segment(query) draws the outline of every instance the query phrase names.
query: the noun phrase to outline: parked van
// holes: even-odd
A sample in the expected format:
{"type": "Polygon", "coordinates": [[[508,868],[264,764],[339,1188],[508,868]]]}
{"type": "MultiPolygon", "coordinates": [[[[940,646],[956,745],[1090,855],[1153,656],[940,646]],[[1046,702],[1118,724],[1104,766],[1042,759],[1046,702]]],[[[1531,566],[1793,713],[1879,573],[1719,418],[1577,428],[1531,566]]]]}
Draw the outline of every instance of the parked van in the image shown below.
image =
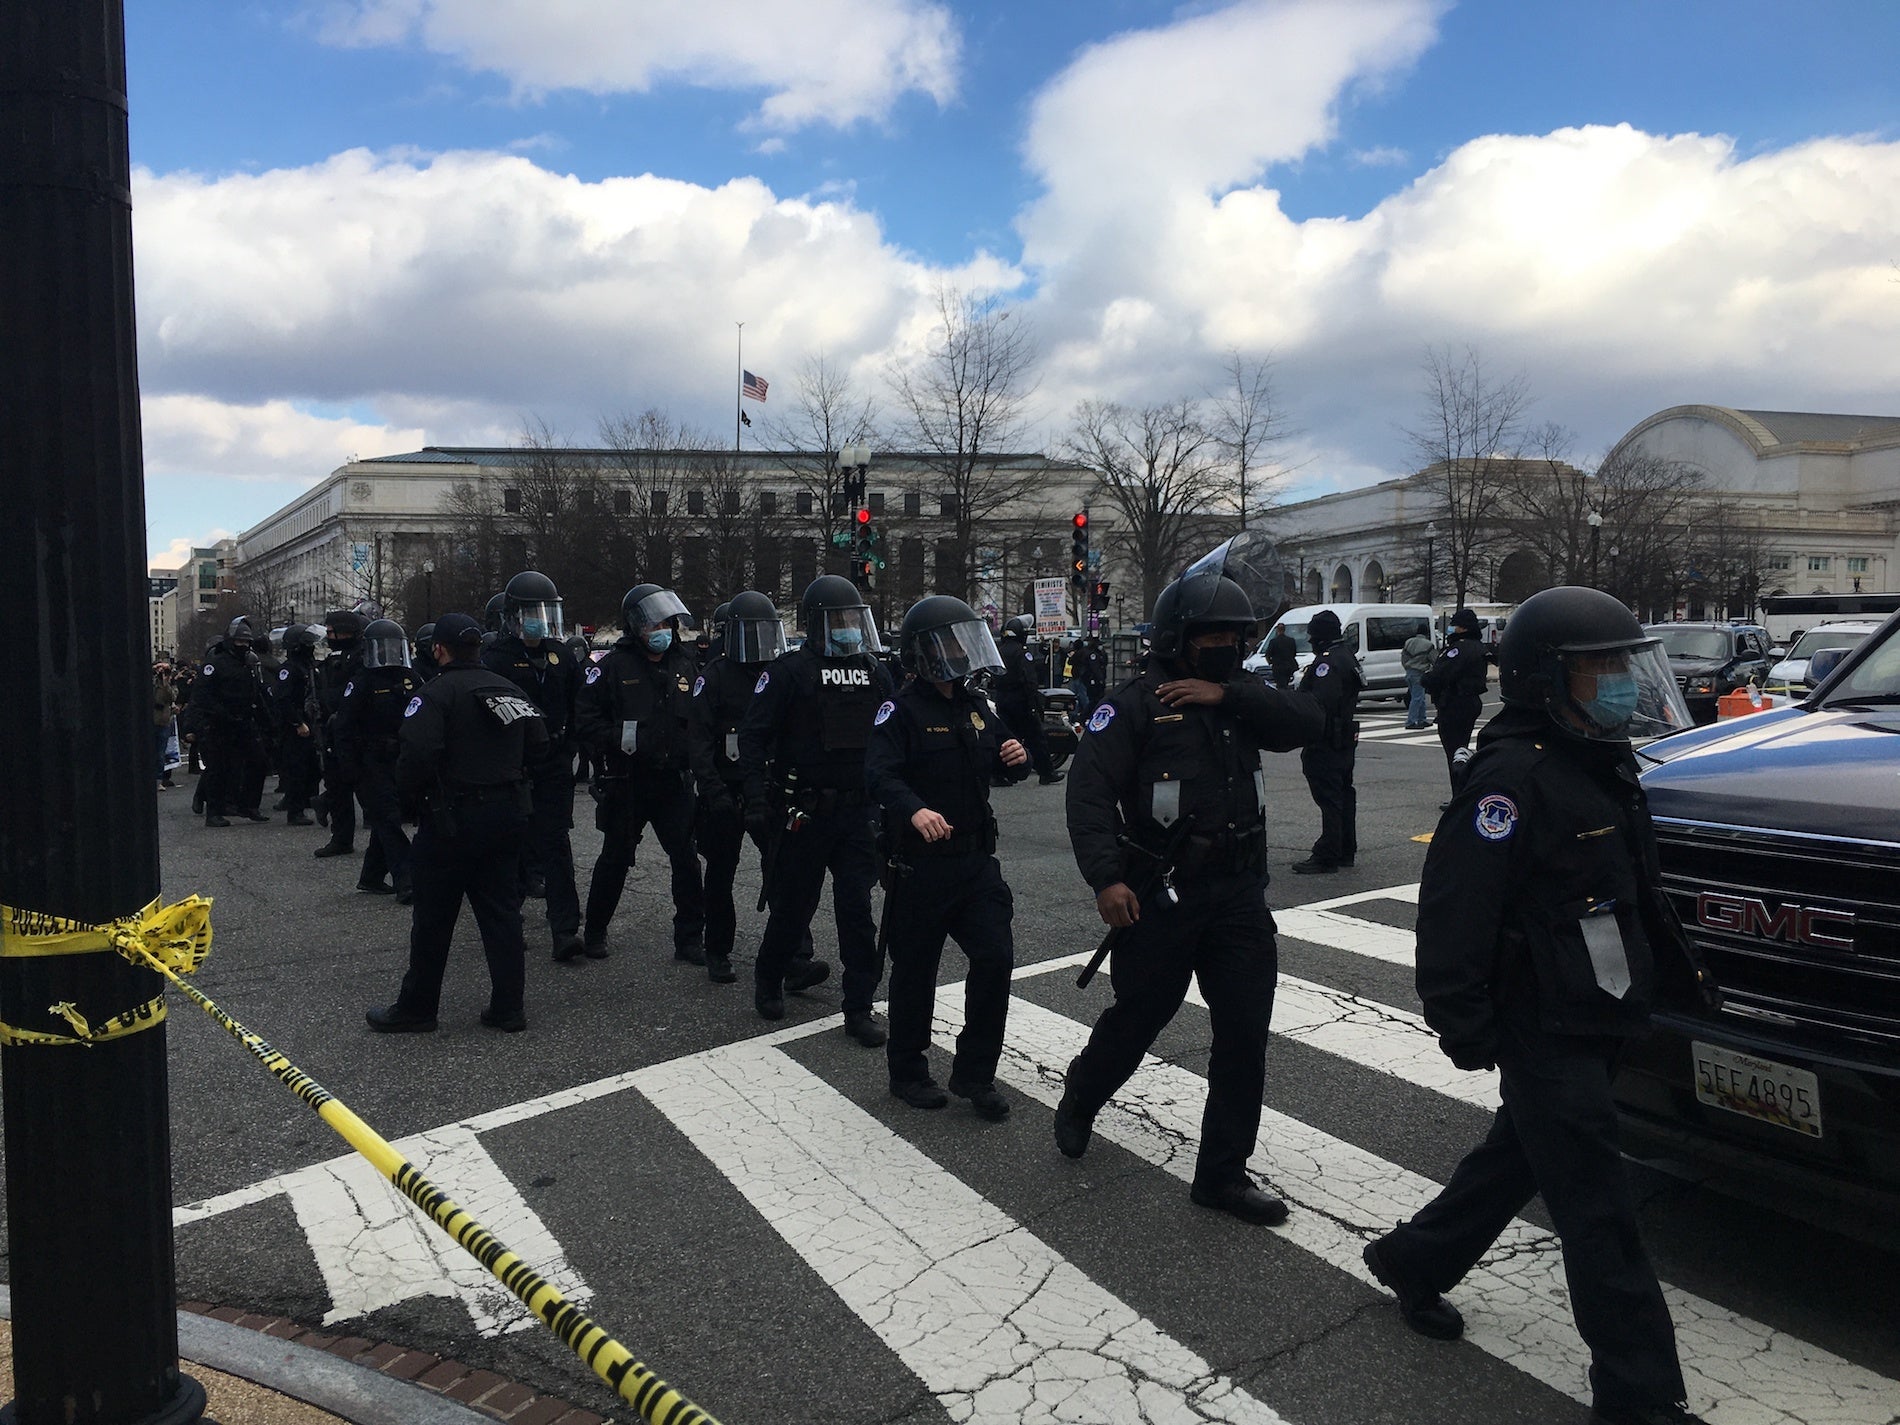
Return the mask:
{"type": "MultiPolygon", "coordinates": [[[[1306,630],[1311,617],[1326,608],[1339,617],[1345,641],[1356,653],[1365,677],[1368,696],[1404,698],[1408,692],[1400,657],[1404,643],[1416,633],[1433,636],[1433,610],[1429,605],[1376,603],[1303,606],[1287,611],[1266,635],[1284,631],[1296,643],[1302,672],[1314,658],[1306,630]]],[[[1244,664],[1250,671],[1266,671],[1265,638],[1244,664]]]]}

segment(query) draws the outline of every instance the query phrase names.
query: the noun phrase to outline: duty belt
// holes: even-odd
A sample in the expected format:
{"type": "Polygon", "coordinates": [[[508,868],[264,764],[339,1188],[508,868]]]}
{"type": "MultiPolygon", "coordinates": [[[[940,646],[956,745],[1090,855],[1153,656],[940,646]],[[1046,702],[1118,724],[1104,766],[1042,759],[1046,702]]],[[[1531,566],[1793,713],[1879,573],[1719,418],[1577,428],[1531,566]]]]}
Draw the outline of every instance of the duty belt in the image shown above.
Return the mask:
{"type": "Polygon", "coordinates": [[[907,860],[968,855],[989,855],[995,852],[997,844],[996,826],[992,816],[981,829],[954,833],[949,837],[935,842],[926,842],[913,831],[905,836],[900,855],[907,860]]]}
{"type": "Polygon", "coordinates": [[[1190,879],[1244,873],[1264,865],[1265,829],[1262,825],[1246,831],[1217,833],[1210,836],[1189,835],[1183,841],[1175,857],[1173,869],[1178,876],[1190,879]]]}
{"type": "Polygon", "coordinates": [[[467,784],[446,788],[449,802],[459,805],[512,800],[520,798],[522,785],[519,781],[493,784],[467,784]]]}

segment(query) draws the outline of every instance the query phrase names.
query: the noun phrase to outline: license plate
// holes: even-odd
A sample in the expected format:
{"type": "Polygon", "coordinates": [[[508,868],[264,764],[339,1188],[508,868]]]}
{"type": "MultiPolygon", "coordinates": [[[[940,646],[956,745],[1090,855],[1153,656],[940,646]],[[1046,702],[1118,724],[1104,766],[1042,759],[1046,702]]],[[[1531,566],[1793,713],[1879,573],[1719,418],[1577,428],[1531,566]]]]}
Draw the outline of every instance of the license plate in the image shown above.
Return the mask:
{"type": "Polygon", "coordinates": [[[1822,1113],[1817,1077],[1811,1072],[1704,1043],[1693,1042],[1695,1089],[1698,1101],[1816,1138],[1822,1137],[1822,1113]]]}

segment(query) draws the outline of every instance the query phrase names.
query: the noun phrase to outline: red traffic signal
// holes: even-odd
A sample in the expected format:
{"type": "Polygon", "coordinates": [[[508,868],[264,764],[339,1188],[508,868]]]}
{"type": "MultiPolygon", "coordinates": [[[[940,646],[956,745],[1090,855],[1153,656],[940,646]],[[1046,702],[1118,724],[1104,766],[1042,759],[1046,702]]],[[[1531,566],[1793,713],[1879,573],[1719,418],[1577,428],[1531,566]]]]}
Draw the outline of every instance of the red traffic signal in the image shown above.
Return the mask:
{"type": "Polygon", "coordinates": [[[1089,515],[1085,512],[1078,512],[1073,517],[1072,523],[1077,530],[1086,530],[1089,523],[1089,515]]]}
{"type": "Polygon", "coordinates": [[[867,508],[860,507],[855,514],[855,523],[861,527],[868,525],[872,519],[871,511],[867,508]]]}

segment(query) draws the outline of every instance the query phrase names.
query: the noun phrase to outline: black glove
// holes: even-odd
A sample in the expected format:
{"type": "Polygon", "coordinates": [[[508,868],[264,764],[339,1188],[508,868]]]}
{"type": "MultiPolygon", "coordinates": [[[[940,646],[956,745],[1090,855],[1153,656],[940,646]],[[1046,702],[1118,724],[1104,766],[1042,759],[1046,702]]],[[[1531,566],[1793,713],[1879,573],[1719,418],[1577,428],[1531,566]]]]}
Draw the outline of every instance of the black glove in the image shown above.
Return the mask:
{"type": "Polygon", "coordinates": [[[1489,1041],[1475,1042],[1464,1041],[1454,1042],[1441,1040],[1441,1047],[1456,1068],[1466,1071],[1488,1071],[1494,1069],[1496,1064],[1496,1053],[1494,1044],[1489,1041]]]}
{"type": "Polygon", "coordinates": [[[756,840],[762,843],[771,837],[774,831],[774,819],[771,808],[762,801],[758,802],[748,802],[745,813],[745,824],[748,834],[756,840]]]}

